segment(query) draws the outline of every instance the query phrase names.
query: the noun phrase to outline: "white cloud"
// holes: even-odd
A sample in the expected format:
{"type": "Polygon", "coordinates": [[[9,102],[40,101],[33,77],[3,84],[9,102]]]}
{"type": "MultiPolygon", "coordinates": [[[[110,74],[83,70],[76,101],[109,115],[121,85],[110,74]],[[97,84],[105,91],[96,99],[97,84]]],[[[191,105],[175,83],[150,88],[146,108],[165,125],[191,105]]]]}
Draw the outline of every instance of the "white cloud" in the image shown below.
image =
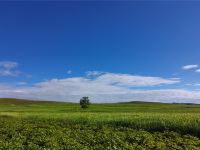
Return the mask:
{"type": "Polygon", "coordinates": [[[22,81],[21,82],[17,82],[17,85],[26,85],[27,83],[22,81]]]}
{"type": "Polygon", "coordinates": [[[200,69],[196,69],[198,70],[195,70],[195,72],[200,73],[200,69]]]}
{"type": "Polygon", "coordinates": [[[96,77],[102,74],[106,73],[107,72],[95,71],[87,71],[86,73],[87,77],[96,77]]]}
{"type": "Polygon", "coordinates": [[[149,101],[174,102],[194,102],[199,103],[198,99],[200,99],[200,92],[194,91],[196,92],[179,89],[152,90],[147,90],[135,89],[141,87],[141,86],[146,87],[159,85],[166,84],[174,84],[180,82],[178,79],[167,79],[159,77],[152,77],[138,76],[126,74],[104,73],[94,78],[82,77],[77,77],[61,79],[54,79],[38,83],[33,86],[0,86],[0,97],[9,97],[24,98],[46,100],[69,101],[78,102],[81,97],[85,96],[89,96],[92,102],[118,102],[138,100],[149,101]],[[132,87],[136,87],[134,89],[132,87]]]}
{"type": "Polygon", "coordinates": [[[0,67],[2,67],[6,69],[12,69],[17,67],[18,65],[18,63],[10,61],[1,61],[0,63],[0,67]]]}
{"type": "Polygon", "coordinates": [[[72,72],[72,70],[68,70],[67,73],[67,74],[71,74],[72,72]]]}
{"type": "Polygon", "coordinates": [[[200,83],[188,83],[185,85],[190,86],[200,86],[200,83]]]}
{"type": "Polygon", "coordinates": [[[101,75],[96,78],[96,82],[98,82],[106,84],[114,85],[119,86],[136,87],[154,86],[164,84],[173,84],[181,82],[179,78],[175,78],[167,79],[159,77],[149,77],[136,75],[124,74],[123,74],[106,73],[101,75]]]}
{"type": "Polygon", "coordinates": [[[18,68],[18,63],[10,61],[0,61],[0,76],[16,76],[20,74],[20,71],[16,70],[17,66],[18,68]]]}
{"type": "Polygon", "coordinates": [[[182,66],[182,69],[185,70],[189,70],[198,68],[198,65],[196,64],[192,64],[194,65],[188,65],[182,66]]]}
{"type": "Polygon", "coordinates": [[[200,103],[200,91],[190,91],[182,89],[175,89],[153,90],[132,90],[125,88],[111,86],[105,85],[99,85],[91,83],[82,79],[75,79],[73,82],[72,80],[63,82],[62,80],[52,80],[48,82],[32,87],[25,87],[27,88],[21,87],[0,87],[0,96],[3,97],[30,98],[29,99],[52,100],[65,101],[78,102],[81,97],[85,96],[89,96],[92,102],[114,102],[137,101],[142,101],[171,102],[200,103]],[[66,83],[70,83],[69,85],[65,85],[66,83]]]}
{"type": "Polygon", "coordinates": [[[168,78],[171,80],[181,80],[181,78],[174,77],[172,78],[168,78]]]}

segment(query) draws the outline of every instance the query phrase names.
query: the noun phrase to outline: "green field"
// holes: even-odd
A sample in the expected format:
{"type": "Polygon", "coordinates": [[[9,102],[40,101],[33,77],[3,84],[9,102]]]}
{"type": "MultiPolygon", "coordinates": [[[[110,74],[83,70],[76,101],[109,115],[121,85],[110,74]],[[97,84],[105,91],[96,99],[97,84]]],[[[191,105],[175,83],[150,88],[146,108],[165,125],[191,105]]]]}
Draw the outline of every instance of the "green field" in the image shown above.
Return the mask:
{"type": "Polygon", "coordinates": [[[153,103],[137,102],[108,104],[93,104],[86,110],[82,110],[79,104],[75,103],[51,102],[44,102],[10,99],[0,99],[0,149],[4,150],[7,149],[48,149],[52,150],[57,149],[72,149],[76,150],[89,149],[129,149],[154,150],[158,149],[165,150],[175,149],[192,150],[200,150],[200,105],[184,104],[169,104],[153,103]]]}

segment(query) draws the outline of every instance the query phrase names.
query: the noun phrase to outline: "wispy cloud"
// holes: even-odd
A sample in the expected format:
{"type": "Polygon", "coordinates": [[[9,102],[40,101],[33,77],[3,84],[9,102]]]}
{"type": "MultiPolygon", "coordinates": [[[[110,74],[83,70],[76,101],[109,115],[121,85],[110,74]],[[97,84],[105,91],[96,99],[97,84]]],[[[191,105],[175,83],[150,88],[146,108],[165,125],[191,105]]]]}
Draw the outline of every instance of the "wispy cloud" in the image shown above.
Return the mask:
{"type": "Polygon", "coordinates": [[[71,74],[72,72],[72,70],[67,70],[67,74],[71,74]]]}
{"type": "Polygon", "coordinates": [[[18,65],[18,63],[10,61],[1,61],[0,63],[0,67],[2,67],[6,69],[12,69],[17,67],[18,65]]]}
{"type": "Polygon", "coordinates": [[[200,69],[196,69],[198,70],[195,70],[195,72],[200,73],[200,69]]]}
{"type": "Polygon", "coordinates": [[[107,72],[97,71],[87,71],[86,74],[87,77],[96,77],[102,74],[106,73],[107,72]]]}
{"type": "Polygon", "coordinates": [[[106,84],[114,85],[119,86],[134,87],[138,87],[153,86],[165,84],[172,84],[179,83],[180,81],[180,79],[176,78],[167,79],[159,77],[155,77],[143,76],[138,75],[122,74],[109,73],[105,73],[97,77],[95,81],[98,82],[106,84]]]}
{"type": "Polygon", "coordinates": [[[23,76],[27,78],[31,78],[33,76],[30,74],[24,73],[24,72],[19,70],[18,68],[19,64],[17,62],[11,61],[0,61],[0,77],[10,77],[23,76]]]}
{"type": "Polygon", "coordinates": [[[28,82],[20,81],[22,82],[18,82],[15,84],[20,85],[26,85],[27,83],[28,82]]]}
{"type": "Polygon", "coordinates": [[[184,85],[191,86],[200,86],[200,83],[188,83],[184,85]]]}
{"type": "Polygon", "coordinates": [[[188,65],[182,66],[182,69],[185,70],[197,69],[198,67],[198,65],[196,64],[191,64],[193,65],[188,65]]]}
{"type": "Polygon", "coordinates": [[[17,62],[7,61],[0,61],[0,76],[16,76],[20,74],[20,72],[21,71],[17,70],[18,64],[17,62]]]}

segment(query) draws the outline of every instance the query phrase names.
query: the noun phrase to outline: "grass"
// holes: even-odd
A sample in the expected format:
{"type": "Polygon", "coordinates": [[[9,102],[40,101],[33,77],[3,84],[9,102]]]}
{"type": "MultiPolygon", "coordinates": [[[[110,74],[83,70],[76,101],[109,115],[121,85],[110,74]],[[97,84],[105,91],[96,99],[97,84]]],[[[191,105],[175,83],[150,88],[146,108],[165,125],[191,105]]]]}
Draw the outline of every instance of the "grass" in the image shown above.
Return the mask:
{"type": "MultiPolygon", "coordinates": [[[[59,132],[62,136],[65,131],[62,130],[74,131],[79,133],[76,138],[77,139],[82,134],[86,136],[94,136],[93,127],[99,135],[104,136],[112,133],[115,135],[113,139],[115,143],[120,136],[124,137],[119,140],[115,146],[119,144],[120,142],[125,144],[127,142],[128,146],[135,144],[140,146],[145,149],[170,149],[193,149],[200,147],[200,105],[188,104],[168,104],[156,103],[134,102],[127,103],[105,104],[93,104],[86,110],[82,110],[78,103],[73,103],[37,101],[32,101],[12,99],[0,99],[0,111],[1,127],[6,127],[13,128],[12,133],[19,134],[18,130],[12,124],[18,125],[20,129],[25,125],[28,129],[32,126],[39,128],[48,124],[47,129],[55,128],[55,132],[59,132]],[[154,142],[153,146],[148,147],[150,143],[145,147],[143,143],[134,140],[131,144],[127,140],[129,134],[141,134],[147,135],[147,140],[150,136],[154,142]],[[179,143],[180,148],[173,148],[166,144],[169,143],[179,143]],[[188,141],[183,141],[187,139],[188,134],[190,140],[194,138],[193,145],[188,146],[188,141]],[[165,144],[159,143],[164,146],[159,147],[158,137],[163,138],[165,144]],[[78,132],[83,128],[84,133],[78,132]],[[104,128],[107,132],[102,134],[104,128]],[[75,125],[79,129],[73,129],[75,125]],[[178,142],[182,141],[182,145],[178,142]],[[178,137],[179,141],[176,141],[178,137]],[[164,136],[169,136],[168,138],[164,136]]],[[[81,141],[84,143],[76,142],[82,148],[86,147],[87,150],[91,146],[90,140],[86,141],[81,141]],[[85,145],[88,141],[90,143],[89,147],[85,145]]],[[[114,149],[111,145],[103,143],[108,147],[111,146],[110,149],[114,149]]],[[[139,141],[146,137],[139,137],[139,141]]],[[[22,144],[21,145],[28,146],[28,144],[22,144]]],[[[55,144],[59,144],[59,140],[55,144]]],[[[0,135],[2,133],[0,129],[0,135]]],[[[98,145],[102,148],[101,145],[97,144],[98,145]]],[[[6,149],[5,145],[3,149],[6,149]]],[[[123,146],[121,149],[125,149],[123,146]]]]}

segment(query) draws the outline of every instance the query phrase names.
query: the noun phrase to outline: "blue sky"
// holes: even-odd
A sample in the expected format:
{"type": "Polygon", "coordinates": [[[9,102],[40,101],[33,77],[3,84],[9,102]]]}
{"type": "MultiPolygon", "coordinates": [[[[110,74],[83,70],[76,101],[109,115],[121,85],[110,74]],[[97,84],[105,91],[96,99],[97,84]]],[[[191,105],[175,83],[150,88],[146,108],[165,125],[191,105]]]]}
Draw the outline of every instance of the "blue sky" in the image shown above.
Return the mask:
{"type": "Polygon", "coordinates": [[[198,71],[200,64],[199,60],[200,56],[200,2],[150,1],[108,2],[80,1],[72,2],[68,1],[56,2],[29,2],[6,2],[0,1],[0,97],[13,97],[37,99],[71,101],[77,101],[83,96],[90,96],[93,101],[98,102],[108,102],[138,100],[170,102],[193,102],[200,103],[200,71],[198,71]]]}

